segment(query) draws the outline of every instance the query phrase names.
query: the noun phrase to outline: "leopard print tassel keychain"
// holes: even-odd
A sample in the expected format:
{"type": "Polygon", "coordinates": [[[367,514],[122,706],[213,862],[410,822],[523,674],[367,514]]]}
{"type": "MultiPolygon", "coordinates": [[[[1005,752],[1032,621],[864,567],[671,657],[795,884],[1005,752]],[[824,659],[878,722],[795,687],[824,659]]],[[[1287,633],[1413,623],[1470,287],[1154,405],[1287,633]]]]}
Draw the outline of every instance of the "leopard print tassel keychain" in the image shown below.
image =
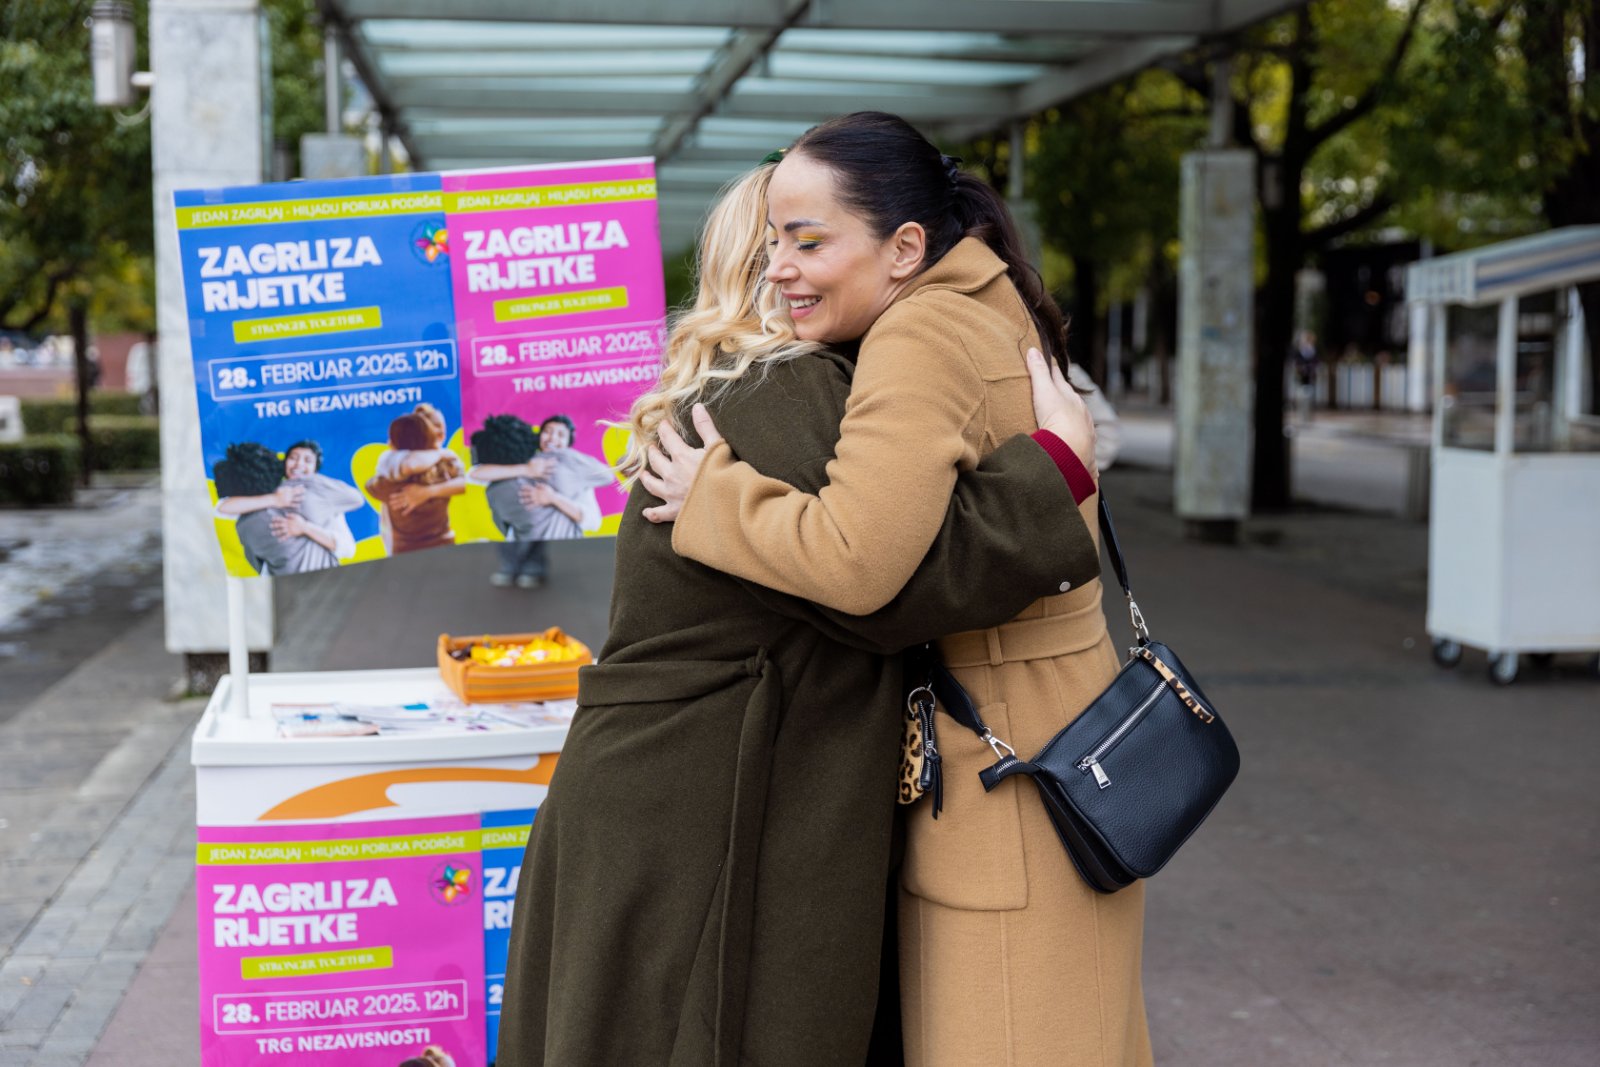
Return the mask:
{"type": "Polygon", "coordinates": [[[931,790],[933,794],[933,817],[937,818],[942,807],[942,775],[935,731],[936,702],[930,687],[924,685],[916,688],[907,697],[904,725],[904,744],[901,761],[898,799],[901,804],[912,804],[931,790]]]}

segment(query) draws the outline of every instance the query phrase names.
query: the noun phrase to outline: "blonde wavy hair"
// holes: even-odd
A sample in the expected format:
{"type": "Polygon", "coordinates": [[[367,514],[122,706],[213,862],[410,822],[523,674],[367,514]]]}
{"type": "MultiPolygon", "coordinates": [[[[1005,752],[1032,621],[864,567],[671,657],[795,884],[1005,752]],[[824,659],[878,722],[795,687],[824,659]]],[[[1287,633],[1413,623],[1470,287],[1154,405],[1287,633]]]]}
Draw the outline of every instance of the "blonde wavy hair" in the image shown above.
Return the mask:
{"type": "Polygon", "coordinates": [[[817,351],[822,346],[797,339],[778,290],[766,282],[766,191],[775,164],[765,164],[726,186],[708,216],[697,252],[696,293],[693,305],[674,314],[658,383],[634,403],[624,425],[631,431],[629,446],[618,467],[631,483],[646,464],[646,449],[658,440],[658,428],[666,421],[682,433],[692,403],[720,399],[751,373],[762,374],[780,362],[817,351]]]}

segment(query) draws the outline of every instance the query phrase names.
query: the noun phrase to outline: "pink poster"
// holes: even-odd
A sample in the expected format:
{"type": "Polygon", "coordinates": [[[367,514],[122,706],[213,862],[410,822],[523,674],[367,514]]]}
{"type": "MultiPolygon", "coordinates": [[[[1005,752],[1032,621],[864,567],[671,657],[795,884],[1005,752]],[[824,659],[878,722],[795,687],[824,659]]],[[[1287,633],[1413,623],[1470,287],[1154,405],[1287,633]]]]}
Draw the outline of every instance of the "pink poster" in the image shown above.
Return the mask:
{"type": "Polygon", "coordinates": [[[389,1067],[417,1057],[434,1064],[476,1067],[486,1062],[479,818],[475,815],[365,823],[199,828],[197,859],[201,1056],[204,1067],[281,1063],[389,1067]]]}
{"type": "Polygon", "coordinates": [[[613,468],[626,446],[626,432],[609,424],[622,421],[634,399],[658,378],[665,310],[654,166],[649,158],[448,174],[442,176],[456,322],[462,357],[462,426],[473,464],[468,479],[474,515],[469,539],[554,540],[615,533],[626,498],[613,468]]]}

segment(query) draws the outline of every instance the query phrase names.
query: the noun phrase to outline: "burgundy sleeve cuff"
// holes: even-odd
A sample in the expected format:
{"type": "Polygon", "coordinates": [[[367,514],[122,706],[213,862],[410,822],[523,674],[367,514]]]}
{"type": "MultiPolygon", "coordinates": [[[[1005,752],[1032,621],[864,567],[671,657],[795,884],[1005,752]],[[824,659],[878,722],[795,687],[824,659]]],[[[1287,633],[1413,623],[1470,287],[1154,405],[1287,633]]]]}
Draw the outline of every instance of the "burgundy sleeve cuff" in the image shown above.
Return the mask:
{"type": "Polygon", "coordinates": [[[1091,474],[1069,446],[1057,436],[1049,431],[1041,429],[1031,435],[1032,439],[1041,445],[1057,466],[1072,492],[1075,502],[1080,505],[1098,490],[1091,474]]]}

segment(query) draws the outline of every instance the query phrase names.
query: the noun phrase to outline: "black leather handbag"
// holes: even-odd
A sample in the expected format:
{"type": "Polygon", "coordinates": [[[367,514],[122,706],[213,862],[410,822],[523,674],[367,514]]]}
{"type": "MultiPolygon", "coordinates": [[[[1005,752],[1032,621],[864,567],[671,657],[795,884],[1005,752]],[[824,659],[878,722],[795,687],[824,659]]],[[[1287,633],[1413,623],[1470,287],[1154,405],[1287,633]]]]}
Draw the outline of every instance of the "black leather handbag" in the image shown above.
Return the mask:
{"type": "Polygon", "coordinates": [[[1129,587],[1126,567],[1103,495],[1098,512],[1104,542],[1127,600],[1137,642],[1116,678],[1075,720],[1056,734],[1032,759],[1023,760],[984,724],[968,694],[940,663],[932,665],[932,691],[942,709],[989,744],[1001,758],[979,774],[987,791],[1014,775],[1026,775],[1035,783],[1053,824],[1079,874],[1095,890],[1109,894],[1158,872],[1210,813],[1238,773],[1240,760],[1235,742],[1212,704],[1170,647],[1154,642],[1129,587]]]}

